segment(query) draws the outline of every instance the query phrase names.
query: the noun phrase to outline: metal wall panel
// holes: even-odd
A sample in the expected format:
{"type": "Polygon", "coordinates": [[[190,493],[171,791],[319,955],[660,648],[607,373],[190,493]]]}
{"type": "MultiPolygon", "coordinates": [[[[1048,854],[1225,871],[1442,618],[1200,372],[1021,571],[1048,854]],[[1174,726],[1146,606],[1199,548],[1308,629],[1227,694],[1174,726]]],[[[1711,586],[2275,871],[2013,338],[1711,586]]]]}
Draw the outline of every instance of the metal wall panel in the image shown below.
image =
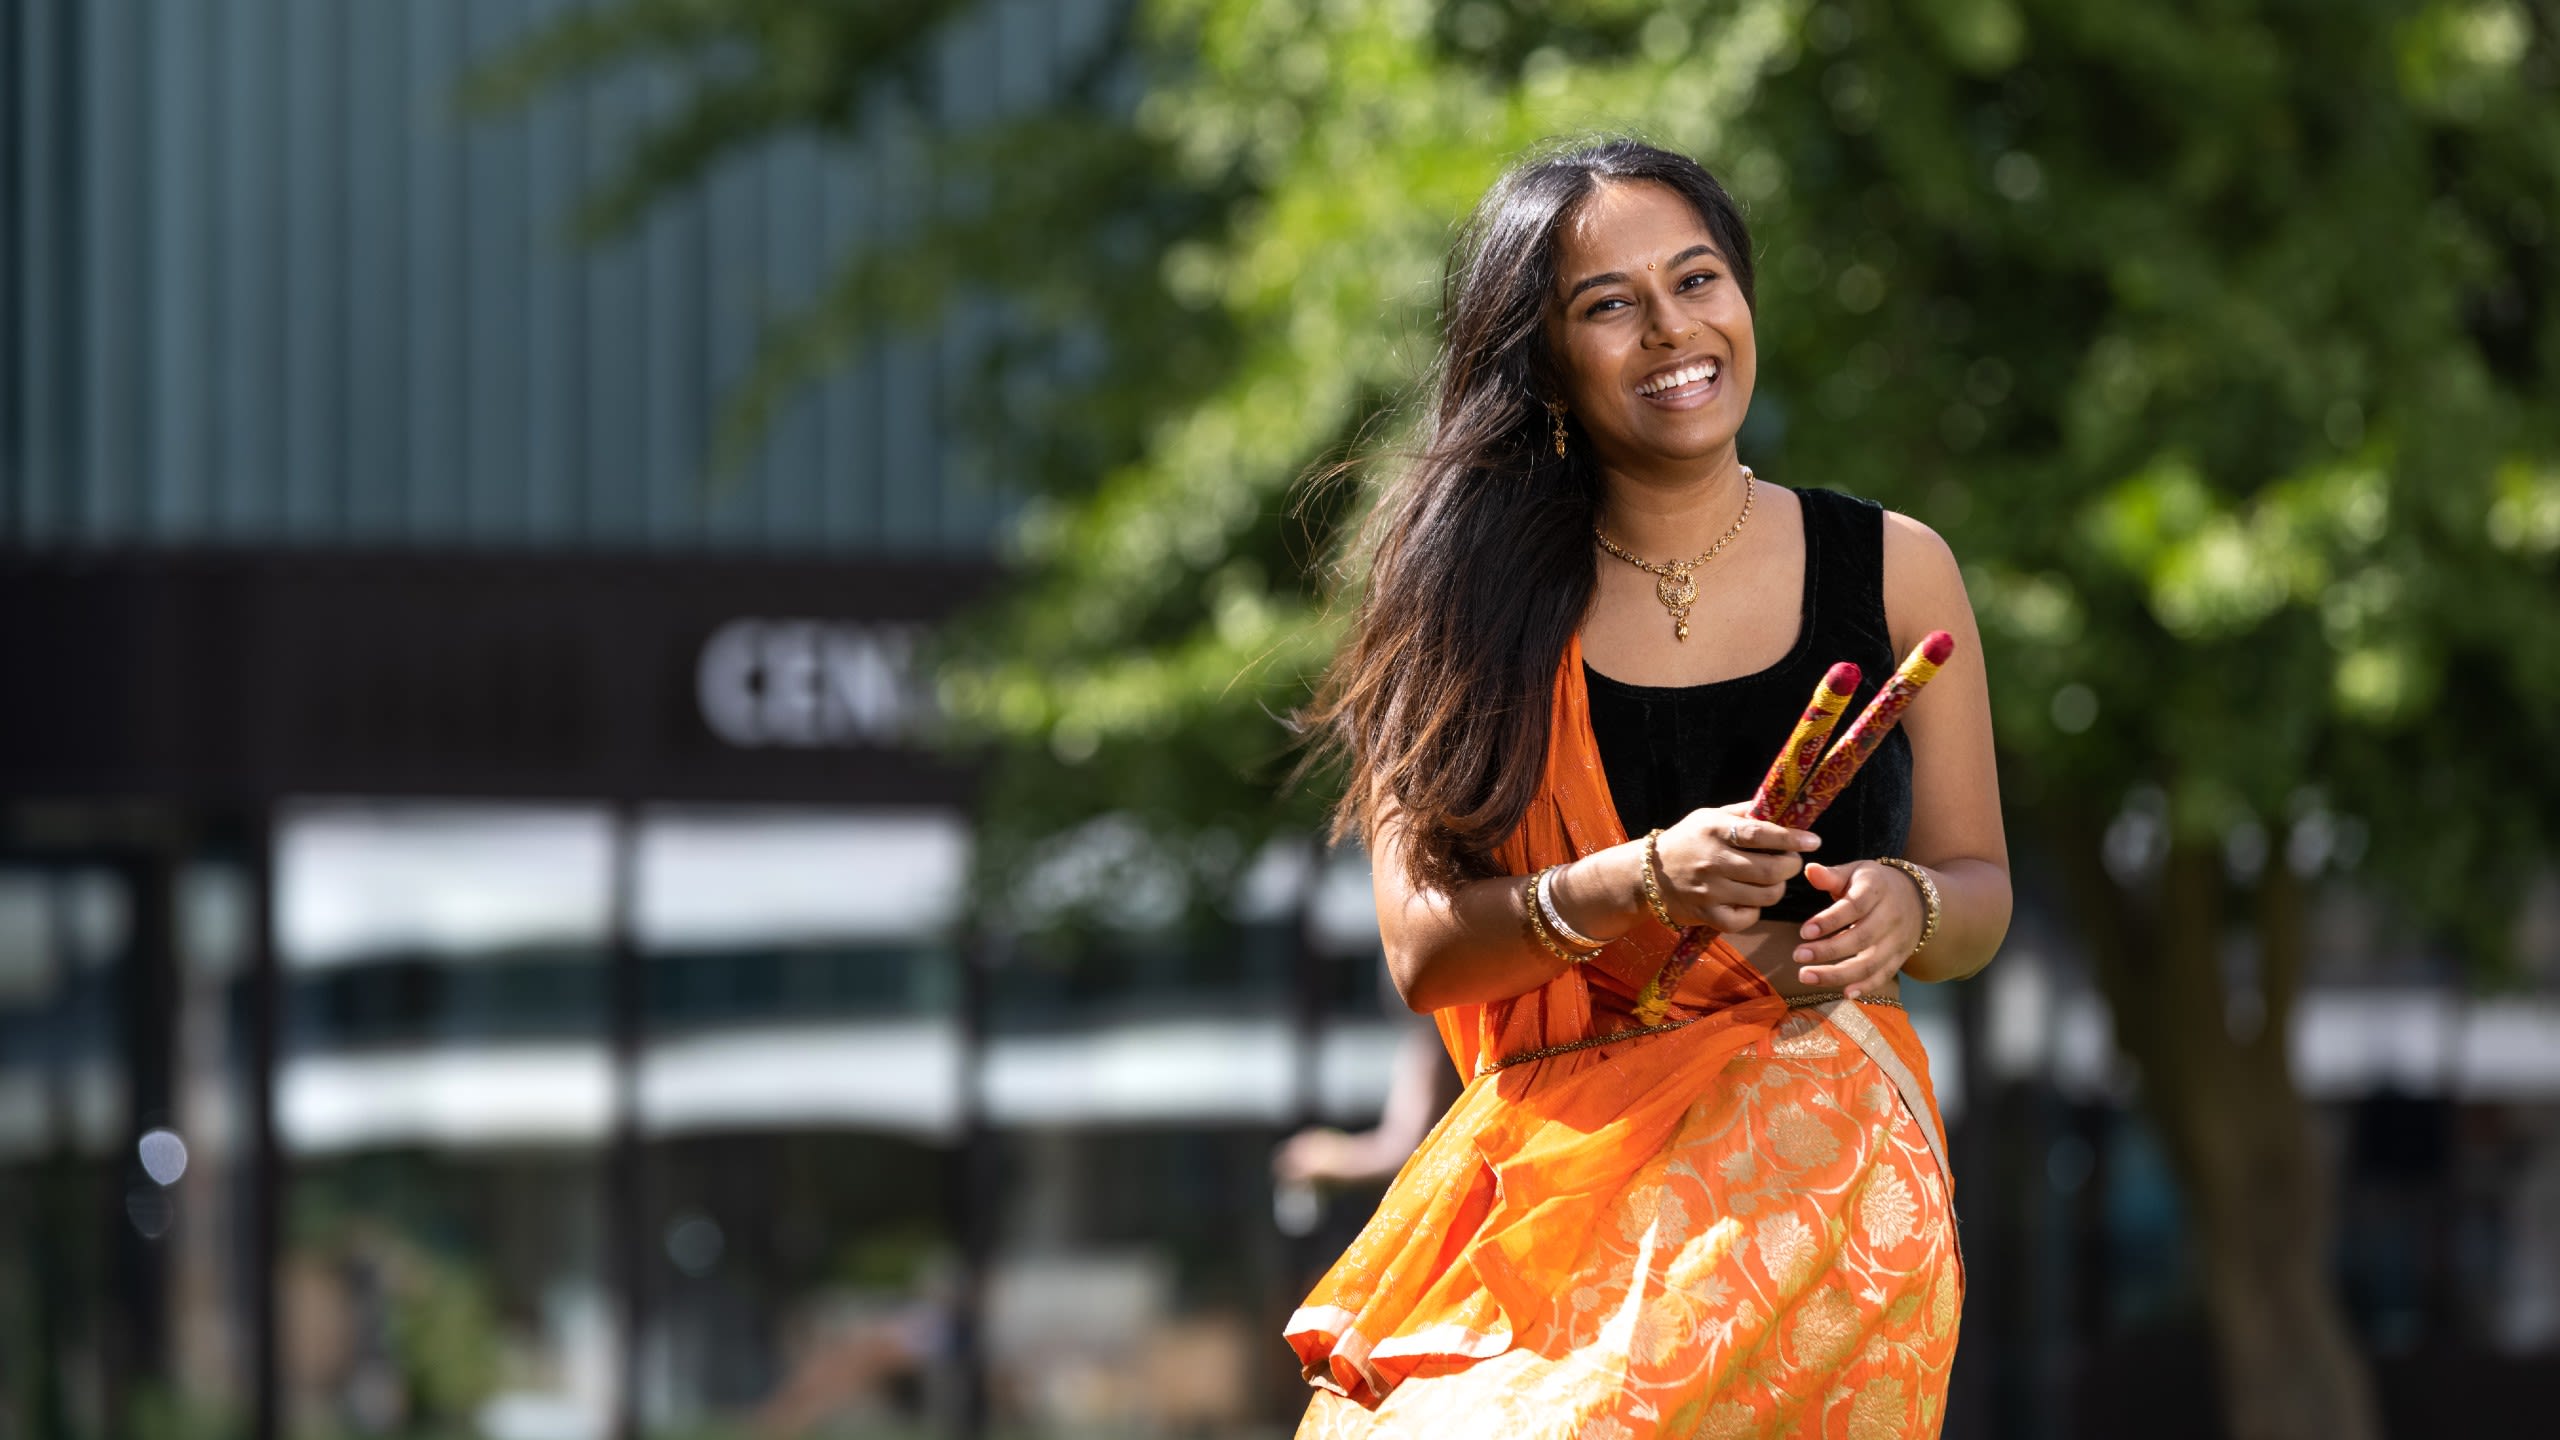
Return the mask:
{"type": "MultiPolygon", "coordinates": [[[[721,402],[751,363],[760,324],[819,293],[846,247],[890,233],[941,191],[912,132],[885,125],[852,142],[795,136],[738,158],[608,247],[580,250],[567,236],[576,199],[618,165],[637,126],[668,111],[681,89],[668,74],[622,70],[487,121],[459,114],[456,88],[470,67],[581,0],[0,0],[0,492],[0,546],[27,548],[268,546],[984,553],[1009,509],[998,477],[964,475],[937,412],[991,326],[986,306],[964,305],[940,334],[885,340],[793,399],[741,473],[715,480],[706,464],[721,402]]],[[[1118,0],[994,0],[947,35],[932,70],[950,78],[942,121],[961,124],[1039,100],[1106,35],[1118,0]]]]}

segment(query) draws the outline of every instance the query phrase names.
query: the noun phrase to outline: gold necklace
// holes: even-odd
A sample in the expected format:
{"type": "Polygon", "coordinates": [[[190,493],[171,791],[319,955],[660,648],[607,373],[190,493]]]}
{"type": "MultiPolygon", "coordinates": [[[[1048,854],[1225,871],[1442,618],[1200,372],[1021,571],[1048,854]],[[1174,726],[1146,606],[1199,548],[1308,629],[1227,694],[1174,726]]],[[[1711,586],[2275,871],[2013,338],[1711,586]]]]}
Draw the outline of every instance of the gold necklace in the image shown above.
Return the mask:
{"type": "Polygon", "coordinates": [[[1693,571],[1713,558],[1743,528],[1751,509],[1755,478],[1749,465],[1739,466],[1746,483],[1745,502],[1735,522],[1704,553],[1691,559],[1656,563],[1644,560],[1617,545],[1595,523],[1594,532],[1600,546],[1612,555],[1657,576],[1656,596],[1674,618],[1677,639],[1684,642],[1689,635],[1688,612],[1699,594],[1693,571]]]}

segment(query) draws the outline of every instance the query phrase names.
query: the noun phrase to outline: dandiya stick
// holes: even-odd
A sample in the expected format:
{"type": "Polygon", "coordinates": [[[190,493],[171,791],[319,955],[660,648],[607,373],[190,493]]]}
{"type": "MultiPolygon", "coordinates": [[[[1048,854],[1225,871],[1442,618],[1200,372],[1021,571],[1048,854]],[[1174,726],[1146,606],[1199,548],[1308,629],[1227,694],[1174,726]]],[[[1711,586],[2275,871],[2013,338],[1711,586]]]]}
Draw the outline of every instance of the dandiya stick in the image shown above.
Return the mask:
{"type": "MultiPolygon", "coordinates": [[[[1769,820],[1788,807],[1816,766],[1826,742],[1852,700],[1862,672],[1854,662],[1841,661],[1828,669],[1786,742],[1762,780],[1750,812],[1754,819],[1769,820]]],[[[1640,1024],[1661,1024],[1669,998],[1702,953],[1715,932],[1700,926],[1682,930],[1679,944],[1640,993],[1634,1012],[1640,1024]]]]}
{"type": "Polygon", "coordinates": [[[1936,676],[1953,651],[1955,641],[1949,631],[1932,631],[1910,654],[1811,775],[1793,801],[1776,819],[1790,828],[1806,828],[1826,809],[1901,719],[1922,687],[1936,676]]]}
{"type": "MultiPolygon", "coordinates": [[[[1919,690],[1939,673],[1955,647],[1951,633],[1933,630],[1910,654],[1785,806],[1774,816],[1766,807],[1772,781],[1766,777],[1752,809],[1753,818],[1772,820],[1794,830],[1807,827],[1826,809],[1900,720],[1919,690]]],[[[1662,1024],[1672,994],[1718,933],[1706,926],[1684,928],[1675,949],[1639,996],[1634,1013],[1640,1025],[1662,1024]]],[[[1795,744],[1815,715],[1812,706],[1769,774],[1777,779],[1796,755],[1795,744]]],[[[1827,673],[1814,703],[1819,707],[1840,667],[1827,673]]],[[[1836,723],[1838,710],[1833,710],[1830,723],[1836,723]]]]}
{"type": "Polygon", "coordinates": [[[1862,672],[1856,664],[1844,660],[1829,668],[1786,742],[1768,770],[1753,800],[1752,817],[1770,821],[1785,810],[1802,788],[1823,754],[1823,747],[1852,699],[1862,672]]]}

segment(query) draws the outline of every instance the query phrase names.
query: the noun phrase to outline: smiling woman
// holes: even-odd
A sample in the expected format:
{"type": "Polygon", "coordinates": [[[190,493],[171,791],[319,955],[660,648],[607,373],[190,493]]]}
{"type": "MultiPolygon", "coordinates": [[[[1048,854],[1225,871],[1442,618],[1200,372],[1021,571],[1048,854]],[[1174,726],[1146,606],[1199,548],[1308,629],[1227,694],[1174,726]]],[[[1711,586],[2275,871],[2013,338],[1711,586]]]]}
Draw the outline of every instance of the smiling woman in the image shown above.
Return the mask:
{"type": "Polygon", "coordinates": [[[1987,963],[2006,929],[2010,899],[1978,638],[1951,553],[1927,527],[1845,493],[1762,482],[1735,448],[1756,377],[1752,259],[1743,219],[1719,183],[1687,157],[1618,140],[1524,161],[1487,194],[1450,265],[1427,443],[1389,486],[1365,535],[1369,578],[1350,639],[1305,720],[1354,777],[1337,822],[1368,840],[1389,967],[1408,1005],[1431,1013],[1467,1088],[1399,1175],[1373,1220],[1285,1327],[1316,1394],[1300,1435],[1934,1435],[1940,1427],[1963,1287],[1943,1135],[1924,1052],[1898,1001],[1899,979],[1957,979],[1987,963]],[[1859,663],[1863,703],[1920,635],[1952,634],[1956,655],[1813,833],[1750,818],[1752,786],[1835,661],[1859,663]],[[1688,926],[1716,932],[1706,955],[1657,1010],[1637,1000],[1688,926]]]}

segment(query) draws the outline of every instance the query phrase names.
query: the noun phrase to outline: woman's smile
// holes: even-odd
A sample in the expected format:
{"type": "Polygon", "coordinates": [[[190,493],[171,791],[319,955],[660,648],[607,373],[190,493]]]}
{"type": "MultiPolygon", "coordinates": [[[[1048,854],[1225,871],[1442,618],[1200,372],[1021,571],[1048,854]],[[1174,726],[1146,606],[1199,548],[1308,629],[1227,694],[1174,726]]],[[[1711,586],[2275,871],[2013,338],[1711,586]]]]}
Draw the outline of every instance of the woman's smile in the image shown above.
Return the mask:
{"type": "Polygon", "coordinates": [[[1700,409],[1721,395],[1722,364],[1714,357],[1701,360],[1687,361],[1658,371],[1638,384],[1636,392],[1640,398],[1660,408],[1672,410],[1700,409]]]}

